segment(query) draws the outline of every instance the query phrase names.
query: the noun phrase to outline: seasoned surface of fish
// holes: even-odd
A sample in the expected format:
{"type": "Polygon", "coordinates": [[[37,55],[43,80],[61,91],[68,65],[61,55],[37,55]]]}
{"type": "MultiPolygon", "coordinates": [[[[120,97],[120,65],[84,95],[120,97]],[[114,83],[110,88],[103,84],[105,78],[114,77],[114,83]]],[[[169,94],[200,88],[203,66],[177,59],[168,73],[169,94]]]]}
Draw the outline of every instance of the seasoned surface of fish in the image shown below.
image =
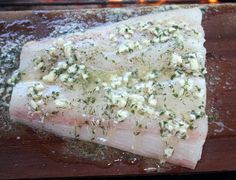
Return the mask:
{"type": "Polygon", "coordinates": [[[14,88],[10,105],[11,118],[34,128],[41,128],[60,136],[80,139],[110,146],[144,156],[159,159],[163,159],[174,164],[194,169],[201,156],[202,148],[206,138],[208,125],[205,113],[206,93],[206,85],[204,77],[205,71],[205,57],[206,51],[203,45],[205,40],[201,22],[202,15],[200,9],[194,8],[192,9],[184,9],[132,18],[128,20],[89,30],[84,33],[74,34],[59,38],[47,39],[27,43],[22,49],[19,71],[22,75],[22,79],[14,88]]]}

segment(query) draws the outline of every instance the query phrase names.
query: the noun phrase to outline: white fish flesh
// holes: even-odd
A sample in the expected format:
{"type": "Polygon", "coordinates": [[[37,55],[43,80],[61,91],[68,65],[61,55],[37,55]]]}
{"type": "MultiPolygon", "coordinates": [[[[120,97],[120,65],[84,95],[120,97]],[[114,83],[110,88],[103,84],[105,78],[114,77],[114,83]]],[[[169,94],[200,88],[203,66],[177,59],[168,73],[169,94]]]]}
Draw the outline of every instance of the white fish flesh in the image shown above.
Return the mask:
{"type": "Polygon", "coordinates": [[[10,105],[10,115],[13,120],[35,128],[41,128],[62,137],[76,138],[113,147],[147,157],[162,159],[174,164],[193,169],[201,158],[202,148],[206,138],[208,129],[207,117],[205,113],[206,95],[206,85],[204,76],[205,70],[205,63],[204,32],[201,25],[202,15],[198,8],[176,10],[137,17],[109,25],[92,29],[82,33],[69,35],[59,38],[50,38],[39,41],[33,41],[26,44],[22,50],[19,71],[22,75],[22,79],[14,87],[10,105]]]}

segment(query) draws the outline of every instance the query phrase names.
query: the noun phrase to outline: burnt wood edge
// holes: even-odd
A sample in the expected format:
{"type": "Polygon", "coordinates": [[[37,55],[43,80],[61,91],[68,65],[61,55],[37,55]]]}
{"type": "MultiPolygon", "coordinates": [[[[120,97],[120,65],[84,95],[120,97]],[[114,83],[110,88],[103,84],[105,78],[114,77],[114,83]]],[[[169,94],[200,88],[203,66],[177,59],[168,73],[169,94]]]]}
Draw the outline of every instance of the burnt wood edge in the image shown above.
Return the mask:
{"type": "MultiPolygon", "coordinates": [[[[154,180],[191,180],[205,180],[203,179],[209,180],[213,179],[214,180],[222,179],[223,180],[235,180],[236,178],[236,171],[225,171],[217,172],[212,171],[208,172],[199,172],[193,173],[195,172],[190,173],[170,174],[163,173],[155,174],[150,174],[130,175],[116,175],[93,177],[95,176],[85,176],[83,177],[79,176],[79,179],[82,180],[88,180],[92,179],[101,180],[108,180],[113,179],[117,180],[121,179],[138,180],[147,180],[145,179],[154,180]]],[[[78,177],[59,177],[47,178],[48,177],[42,179],[78,179],[78,177]]]]}

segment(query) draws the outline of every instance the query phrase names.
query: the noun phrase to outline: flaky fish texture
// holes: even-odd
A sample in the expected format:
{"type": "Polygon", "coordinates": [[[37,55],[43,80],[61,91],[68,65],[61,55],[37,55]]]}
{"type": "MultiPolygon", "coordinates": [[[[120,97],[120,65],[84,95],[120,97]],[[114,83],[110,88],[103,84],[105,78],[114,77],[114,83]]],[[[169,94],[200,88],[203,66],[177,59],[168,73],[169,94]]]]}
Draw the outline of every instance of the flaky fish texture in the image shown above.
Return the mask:
{"type": "Polygon", "coordinates": [[[73,34],[58,38],[50,38],[39,41],[28,42],[22,49],[19,71],[23,78],[14,87],[10,105],[10,115],[13,120],[27,125],[34,128],[40,128],[66,138],[76,138],[113,147],[147,157],[158,159],[162,159],[174,164],[193,169],[201,157],[202,149],[207,135],[208,127],[207,117],[205,113],[206,96],[205,65],[204,31],[201,25],[202,13],[198,8],[182,9],[136,17],[120,22],[91,29],[83,33],[73,34]]]}

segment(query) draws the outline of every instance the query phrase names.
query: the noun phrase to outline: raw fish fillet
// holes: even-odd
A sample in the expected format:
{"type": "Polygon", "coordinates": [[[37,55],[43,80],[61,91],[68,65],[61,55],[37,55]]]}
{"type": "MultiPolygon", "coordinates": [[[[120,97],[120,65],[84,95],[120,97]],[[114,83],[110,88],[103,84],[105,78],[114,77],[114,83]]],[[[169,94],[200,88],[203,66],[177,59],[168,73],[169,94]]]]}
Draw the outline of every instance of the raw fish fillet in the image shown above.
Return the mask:
{"type": "Polygon", "coordinates": [[[201,157],[202,149],[207,135],[208,127],[207,117],[205,113],[206,93],[206,85],[204,75],[205,63],[204,32],[201,25],[202,15],[198,8],[192,8],[152,14],[133,18],[113,24],[95,28],[82,33],[69,35],[59,38],[50,38],[39,41],[33,41],[26,44],[22,50],[19,70],[22,74],[22,79],[14,87],[10,105],[10,115],[13,120],[27,125],[34,128],[40,128],[66,138],[76,138],[113,147],[147,157],[158,159],[162,159],[174,164],[193,169],[201,157]]]}

